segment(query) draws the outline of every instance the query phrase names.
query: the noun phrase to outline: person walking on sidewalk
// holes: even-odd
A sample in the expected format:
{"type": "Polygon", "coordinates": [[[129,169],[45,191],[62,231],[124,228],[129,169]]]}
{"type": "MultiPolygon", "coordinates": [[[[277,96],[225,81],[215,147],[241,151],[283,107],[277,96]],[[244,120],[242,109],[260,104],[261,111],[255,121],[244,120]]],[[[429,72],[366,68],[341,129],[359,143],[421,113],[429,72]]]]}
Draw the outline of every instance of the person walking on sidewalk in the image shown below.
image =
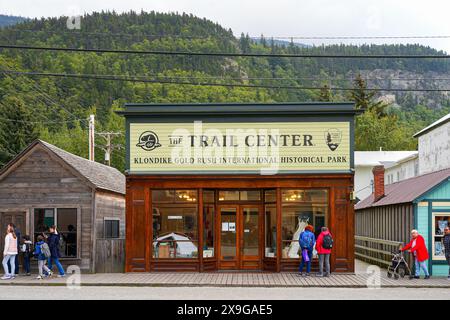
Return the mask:
{"type": "Polygon", "coordinates": [[[49,228],[50,234],[48,237],[47,242],[50,249],[51,256],[48,260],[48,267],[51,271],[52,270],[53,262],[56,265],[59,273],[58,277],[64,277],[65,275],[64,269],[61,264],[59,260],[60,256],[59,247],[60,236],[58,232],[57,233],[56,225],[55,227],[54,225],[49,228]]]}
{"type": "Polygon", "coordinates": [[[444,232],[443,244],[444,244],[445,255],[447,262],[449,266],[449,273],[448,278],[450,281],[450,229],[449,227],[445,227],[444,232]]]}
{"type": "Polygon", "coordinates": [[[15,278],[14,271],[15,273],[15,259],[18,253],[17,238],[12,224],[8,224],[6,233],[4,249],[3,254],[3,259],[2,263],[5,273],[1,280],[9,280],[15,278]]]}
{"type": "Polygon", "coordinates": [[[429,258],[429,254],[423,236],[420,235],[417,230],[412,230],[411,233],[412,240],[400,250],[403,251],[409,250],[414,256],[415,266],[415,275],[410,277],[412,279],[420,279],[420,270],[422,269],[425,275],[425,279],[429,279],[430,277],[427,266],[427,261],[429,258]]]}
{"type": "Polygon", "coordinates": [[[316,243],[316,249],[318,254],[319,260],[319,272],[317,276],[321,277],[325,276],[326,277],[330,275],[330,258],[331,252],[333,245],[333,240],[332,236],[327,227],[322,227],[316,243]],[[325,273],[323,272],[325,263],[325,273]]]}
{"type": "Polygon", "coordinates": [[[29,235],[25,235],[24,237],[23,235],[23,242],[20,248],[23,256],[23,263],[24,269],[26,276],[30,276],[31,275],[30,270],[30,258],[31,260],[33,250],[32,249],[32,243],[31,239],[29,235]]]}
{"type": "Polygon", "coordinates": [[[310,225],[306,226],[304,231],[300,234],[299,238],[299,242],[301,251],[301,262],[299,268],[299,276],[309,276],[311,271],[311,261],[313,257],[313,251],[315,243],[315,236],[313,232],[314,228],[310,225]],[[306,273],[307,274],[303,275],[303,270],[306,263],[306,273]]]}
{"type": "MultiPolygon", "coordinates": [[[[46,272],[47,276],[50,276],[54,273],[46,266],[47,258],[44,252],[43,246],[45,245],[49,246],[45,243],[43,235],[39,235],[37,238],[37,242],[35,246],[34,256],[35,256],[38,261],[38,270],[39,274],[37,278],[38,280],[42,280],[45,276],[44,271],[46,272]]],[[[49,247],[48,249],[47,247],[48,251],[50,251],[49,247]]]]}

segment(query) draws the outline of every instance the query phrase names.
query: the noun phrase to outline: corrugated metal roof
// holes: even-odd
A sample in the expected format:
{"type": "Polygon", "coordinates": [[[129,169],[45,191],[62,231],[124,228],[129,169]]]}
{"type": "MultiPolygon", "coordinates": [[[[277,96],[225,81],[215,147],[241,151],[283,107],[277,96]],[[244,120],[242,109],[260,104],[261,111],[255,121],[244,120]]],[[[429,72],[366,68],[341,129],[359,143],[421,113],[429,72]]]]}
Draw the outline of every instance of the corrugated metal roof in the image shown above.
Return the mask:
{"type": "Polygon", "coordinates": [[[383,206],[404,203],[412,202],[424,194],[437,185],[446,180],[450,180],[450,168],[415,177],[391,184],[385,186],[385,196],[376,202],[375,203],[373,193],[368,197],[360,202],[355,206],[355,210],[360,210],[368,207],[383,206]]]}
{"type": "Polygon", "coordinates": [[[449,121],[450,121],[450,113],[445,116],[439,119],[430,125],[413,135],[413,137],[418,137],[435,128],[449,121]]]}

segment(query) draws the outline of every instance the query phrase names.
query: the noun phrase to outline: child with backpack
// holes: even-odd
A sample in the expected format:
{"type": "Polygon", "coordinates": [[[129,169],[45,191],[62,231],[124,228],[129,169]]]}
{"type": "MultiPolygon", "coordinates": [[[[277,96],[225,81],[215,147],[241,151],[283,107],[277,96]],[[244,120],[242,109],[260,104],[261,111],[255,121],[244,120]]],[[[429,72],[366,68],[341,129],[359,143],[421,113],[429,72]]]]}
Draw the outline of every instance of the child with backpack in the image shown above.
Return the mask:
{"type": "Polygon", "coordinates": [[[311,263],[313,256],[313,251],[315,243],[315,236],[313,232],[314,228],[310,225],[306,226],[304,231],[300,234],[299,238],[299,242],[301,251],[301,255],[302,257],[299,269],[299,276],[309,276],[311,269],[311,263]],[[306,263],[307,269],[305,275],[303,275],[303,270],[306,263]]]}
{"type": "Polygon", "coordinates": [[[24,266],[25,272],[27,276],[31,276],[30,269],[30,260],[32,256],[33,252],[32,247],[32,243],[31,239],[29,235],[25,235],[24,237],[23,235],[23,242],[20,248],[20,250],[23,256],[24,266]]]}
{"type": "Polygon", "coordinates": [[[327,227],[322,227],[321,232],[317,239],[316,245],[316,249],[318,254],[319,260],[319,270],[318,277],[328,277],[330,274],[330,256],[333,245],[334,240],[333,240],[332,236],[327,227]],[[325,274],[323,271],[325,263],[325,274]]]}
{"type": "Polygon", "coordinates": [[[53,273],[46,265],[46,263],[48,259],[51,255],[50,250],[48,244],[44,241],[44,237],[40,235],[37,238],[37,242],[35,248],[34,254],[38,261],[38,265],[39,275],[36,279],[41,280],[44,278],[44,271],[46,272],[47,276],[51,276],[53,273]]]}

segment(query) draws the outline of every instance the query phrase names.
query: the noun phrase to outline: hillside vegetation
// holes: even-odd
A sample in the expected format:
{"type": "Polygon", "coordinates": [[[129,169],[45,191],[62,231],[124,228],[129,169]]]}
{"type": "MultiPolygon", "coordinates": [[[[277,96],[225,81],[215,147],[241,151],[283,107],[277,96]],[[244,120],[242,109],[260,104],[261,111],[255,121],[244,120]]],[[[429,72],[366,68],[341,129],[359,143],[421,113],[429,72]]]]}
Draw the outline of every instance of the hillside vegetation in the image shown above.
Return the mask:
{"type": "MultiPolygon", "coordinates": [[[[32,140],[39,137],[82,156],[87,157],[87,116],[96,113],[98,131],[124,131],[123,120],[112,112],[127,102],[169,102],[174,103],[217,102],[269,102],[330,100],[338,101],[354,99],[358,94],[369,102],[369,111],[358,120],[357,132],[374,132],[370,139],[356,139],[359,150],[383,149],[400,150],[415,148],[416,142],[410,135],[450,110],[449,97],[442,93],[396,93],[393,97],[395,104],[388,106],[382,105],[383,112],[377,112],[376,96],[384,96],[389,92],[378,92],[374,97],[356,89],[375,85],[394,88],[402,83],[391,82],[351,81],[360,73],[366,78],[384,71],[384,79],[393,74],[397,77],[407,74],[416,77],[425,74],[450,78],[450,64],[444,59],[330,59],[201,57],[81,53],[2,49],[0,53],[0,71],[15,70],[78,74],[98,74],[140,76],[167,81],[207,82],[278,86],[322,87],[329,85],[340,87],[356,87],[355,92],[320,90],[203,86],[30,76],[0,73],[0,166],[8,161],[32,140]]],[[[337,45],[317,47],[300,46],[292,43],[284,45],[262,38],[255,42],[245,35],[236,38],[230,30],[208,20],[185,14],[167,14],[152,12],[131,12],[124,14],[103,12],[82,16],[80,30],[67,30],[65,17],[29,20],[0,29],[0,43],[61,47],[212,52],[371,54],[445,54],[434,49],[418,45],[373,45],[355,46],[337,45]]],[[[112,164],[120,169],[124,169],[124,150],[113,153],[112,164]]],[[[409,86],[440,88],[442,84],[438,81],[417,81],[409,86]]],[[[103,162],[103,152],[97,151],[97,160],[103,162]]],[[[124,143],[124,136],[117,138],[116,143],[124,143]]]]}

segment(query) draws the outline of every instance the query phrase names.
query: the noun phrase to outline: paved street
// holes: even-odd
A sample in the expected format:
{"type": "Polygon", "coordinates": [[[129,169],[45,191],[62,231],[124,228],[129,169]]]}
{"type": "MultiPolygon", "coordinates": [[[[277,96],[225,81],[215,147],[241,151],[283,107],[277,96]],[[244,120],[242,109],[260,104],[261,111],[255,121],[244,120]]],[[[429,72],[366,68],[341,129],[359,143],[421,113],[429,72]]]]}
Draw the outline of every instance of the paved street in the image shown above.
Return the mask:
{"type": "Polygon", "coordinates": [[[386,299],[390,300],[395,299],[435,299],[450,300],[450,289],[441,289],[421,288],[413,289],[401,288],[365,289],[339,288],[228,288],[206,287],[109,287],[82,287],[78,289],[68,289],[64,287],[53,287],[3,286],[0,291],[0,300],[9,299],[77,299],[84,300],[97,299],[138,300],[151,299],[174,300],[196,299],[215,300],[238,300],[249,299],[261,300],[268,299],[273,300],[306,299],[317,300],[328,299],[339,300],[354,299],[369,300],[386,299]]]}

